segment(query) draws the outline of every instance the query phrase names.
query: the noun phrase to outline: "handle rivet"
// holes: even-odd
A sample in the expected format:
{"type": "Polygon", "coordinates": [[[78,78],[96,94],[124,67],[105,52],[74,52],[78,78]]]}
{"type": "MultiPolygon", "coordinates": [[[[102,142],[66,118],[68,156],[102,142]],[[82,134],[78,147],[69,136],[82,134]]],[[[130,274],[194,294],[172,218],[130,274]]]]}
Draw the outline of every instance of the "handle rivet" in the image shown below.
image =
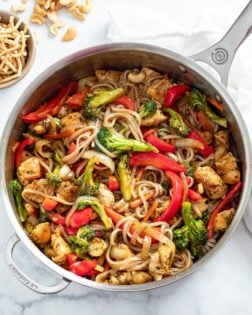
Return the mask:
{"type": "Polygon", "coordinates": [[[223,48],[217,48],[211,53],[212,61],[215,63],[221,65],[219,64],[223,64],[227,61],[228,57],[228,52],[223,48]]]}

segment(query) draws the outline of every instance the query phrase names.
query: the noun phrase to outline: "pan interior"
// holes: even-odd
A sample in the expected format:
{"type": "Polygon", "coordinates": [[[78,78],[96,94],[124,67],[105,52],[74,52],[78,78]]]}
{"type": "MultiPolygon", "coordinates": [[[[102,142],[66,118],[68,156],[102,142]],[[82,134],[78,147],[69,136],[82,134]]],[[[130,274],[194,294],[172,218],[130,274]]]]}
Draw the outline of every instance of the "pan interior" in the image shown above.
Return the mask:
{"type": "MultiPolygon", "coordinates": [[[[192,61],[176,54],[153,46],[120,44],[97,48],[83,51],[62,60],[42,73],[24,93],[15,107],[9,119],[5,130],[4,139],[4,151],[2,161],[5,166],[3,169],[5,192],[11,202],[11,208],[15,209],[14,201],[11,193],[8,188],[8,182],[13,178],[14,170],[14,165],[12,147],[19,139],[24,127],[21,118],[22,115],[27,113],[38,107],[38,105],[53,95],[54,91],[59,87],[73,80],[77,80],[94,74],[94,70],[100,69],[123,70],[136,68],[149,67],[162,73],[166,73],[171,77],[175,79],[199,88],[202,92],[211,97],[218,95],[221,99],[226,109],[225,116],[229,122],[229,129],[233,137],[237,152],[237,156],[242,163],[242,168],[243,178],[248,178],[248,166],[246,162],[247,157],[246,148],[243,132],[245,126],[241,126],[240,115],[236,115],[237,110],[232,101],[222,86],[192,61]]],[[[181,278],[196,269],[208,259],[207,257],[215,255],[213,249],[207,256],[197,262],[189,271],[178,276],[173,281],[167,280],[166,283],[153,285],[155,287],[169,283],[181,278]]],[[[244,206],[239,208],[236,215],[240,221],[241,216],[238,212],[244,212],[244,206]]],[[[77,282],[90,286],[83,278],[77,282]]],[[[33,248],[33,253],[35,250],[35,245],[32,244],[33,248]]],[[[11,211],[9,204],[7,209],[11,211]]],[[[16,214],[16,222],[18,218],[16,214]]],[[[25,234],[23,231],[23,238],[25,234]]]]}

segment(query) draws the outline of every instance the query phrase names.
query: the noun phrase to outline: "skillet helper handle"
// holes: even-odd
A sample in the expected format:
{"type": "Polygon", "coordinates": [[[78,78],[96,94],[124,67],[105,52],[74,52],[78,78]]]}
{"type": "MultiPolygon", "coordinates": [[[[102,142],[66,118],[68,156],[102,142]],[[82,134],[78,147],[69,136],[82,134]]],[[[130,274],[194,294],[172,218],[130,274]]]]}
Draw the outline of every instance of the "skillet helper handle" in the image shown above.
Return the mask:
{"type": "Polygon", "coordinates": [[[70,283],[69,281],[63,278],[62,279],[58,284],[51,286],[45,286],[40,284],[35,281],[34,281],[29,277],[22,271],[20,269],[14,261],[13,256],[13,251],[15,247],[20,240],[16,234],[13,234],[8,241],[7,244],[5,251],[5,258],[8,266],[11,271],[15,277],[27,287],[37,293],[44,294],[53,294],[61,291],[65,289],[70,283]]]}
{"type": "Polygon", "coordinates": [[[202,61],[208,64],[214,68],[219,74],[221,78],[223,85],[227,86],[229,72],[232,62],[237,50],[242,43],[249,35],[252,31],[252,1],[250,1],[233,24],[224,36],[220,41],[209,48],[201,52],[189,57],[196,61],[202,61]]]}

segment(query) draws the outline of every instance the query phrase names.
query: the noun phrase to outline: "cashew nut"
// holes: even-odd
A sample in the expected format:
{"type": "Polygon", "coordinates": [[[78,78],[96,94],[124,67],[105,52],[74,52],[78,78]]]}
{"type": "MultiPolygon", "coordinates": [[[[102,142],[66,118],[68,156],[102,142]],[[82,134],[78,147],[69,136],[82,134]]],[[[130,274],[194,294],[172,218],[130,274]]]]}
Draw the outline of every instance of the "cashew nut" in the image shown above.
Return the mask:
{"type": "Polygon", "coordinates": [[[142,82],[145,78],[145,74],[142,72],[136,73],[132,72],[128,74],[128,79],[131,83],[135,83],[137,84],[142,82]]]}
{"type": "Polygon", "coordinates": [[[68,41],[72,40],[76,37],[77,31],[75,27],[69,27],[64,35],[63,34],[62,40],[64,41],[68,41]]]}

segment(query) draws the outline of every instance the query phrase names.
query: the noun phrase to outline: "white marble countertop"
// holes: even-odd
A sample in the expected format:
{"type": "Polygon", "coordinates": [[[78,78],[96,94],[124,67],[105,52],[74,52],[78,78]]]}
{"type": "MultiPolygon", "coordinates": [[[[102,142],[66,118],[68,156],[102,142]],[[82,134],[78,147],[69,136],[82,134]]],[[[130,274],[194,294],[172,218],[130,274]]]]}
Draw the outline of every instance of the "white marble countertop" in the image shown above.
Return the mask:
{"type": "MultiPolygon", "coordinates": [[[[29,290],[16,279],[9,271],[4,260],[4,249],[8,239],[14,232],[9,220],[2,206],[1,211],[0,229],[1,233],[0,242],[0,315],[33,315],[58,314],[62,315],[75,314],[108,314],[113,315],[146,314],[195,314],[248,315],[252,314],[252,237],[241,222],[230,240],[219,254],[205,266],[187,278],[169,286],[149,291],[137,293],[114,293],[97,291],[73,284],[59,294],[48,296],[39,295],[29,290]]],[[[107,34],[110,21],[109,9],[120,2],[112,1],[93,0],[93,10],[84,23],[72,21],[78,27],[79,33],[75,41],[67,43],[61,42],[59,38],[53,38],[46,27],[33,27],[40,37],[36,59],[30,72],[23,80],[14,86],[0,91],[0,104],[1,108],[0,121],[0,132],[4,128],[4,124],[9,114],[23,91],[39,73],[57,60],[75,51],[109,41],[107,34]]],[[[50,272],[45,270],[20,243],[16,251],[16,260],[22,268],[30,273],[35,280],[45,283],[50,283],[54,278],[50,272]]],[[[232,11],[229,1],[205,1],[211,10],[217,10],[219,4],[226,24],[222,31],[224,32],[243,8],[247,1],[241,0],[236,4],[232,4],[232,11]]],[[[152,4],[157,7],[158,1],[144,0],[138,0],[137,5],[152,8],[152,4]]],[[[4,1],[0,0],[0,9],[9,9],[11,4],[19,2],[15,0],[4,1]]],[[[192,5],[185,9],[193,12],[195,6],[203,10],[202,1],[194,0],[192,5]]],[[[244,58],[252,46],[245,44],[237,58],[244,58]]],[[[159,1],[161,8],[169,10],[170,5],[174,6],[173,1],[159,1]]],[[[134,5],[137,1],[129,0],[121,0],[120,5],[134,5]]],[[[237,74],[239,65],[236,59],[230,75],[237,74]]],[[[175,0],[179,11],[184,6],[185,0],[175,0]]],[[[245,117],[250,130],[251,128],[251,117],[245,117]]],[[[28,12],[21,15],[26,21],[28,18],[28,12]]],[[[252,89],[251,83],[246,89],[252,89]]],[[[68,19],[69,24],[72,19],[68,19]]],[[[216,23],[213,18],[212,23],[216,23]]]]}

